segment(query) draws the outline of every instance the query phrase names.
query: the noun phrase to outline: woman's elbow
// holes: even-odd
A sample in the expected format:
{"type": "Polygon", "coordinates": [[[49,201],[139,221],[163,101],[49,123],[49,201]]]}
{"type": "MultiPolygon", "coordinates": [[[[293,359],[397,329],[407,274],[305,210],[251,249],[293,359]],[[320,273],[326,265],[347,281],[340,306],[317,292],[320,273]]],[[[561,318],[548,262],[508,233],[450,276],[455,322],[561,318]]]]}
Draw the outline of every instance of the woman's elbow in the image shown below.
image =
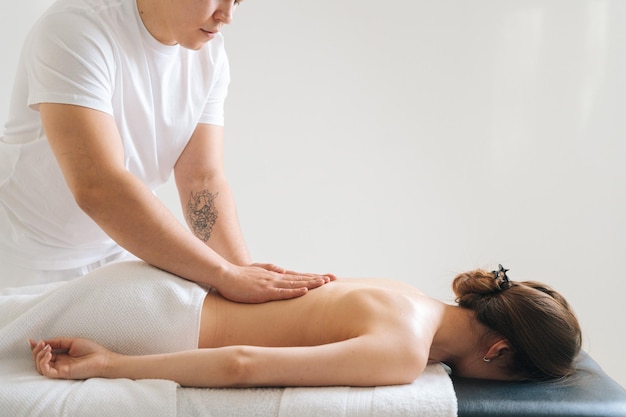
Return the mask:
{"type": "Polygon", "coordinates": [[[229,347],[222,364],[222,378],[223,384],[219,384],[225,387],[248,387],[253,385],[255,367],[251,348],[247,346],[235,346],[229,347]]]}
{"type": "Polygon", "coordinates": [[[409,384],[416,380],[424,371],[427,364],[427,357],[426,359],[418,353],[411,352],[404,355],[397,365],[397,373],[399,384],[409,384]]]}
{"type": "Polygon", "coordinates": [[[361,379],[368,383],[359,385],[372,386],[403,385],[410,384],[420,377],[424,370],[427,362],[409,352],[396,351],[394,352],[385,352],[385,360],[379,361],[375,369],[370,369],[373,372],[361,379]]]}

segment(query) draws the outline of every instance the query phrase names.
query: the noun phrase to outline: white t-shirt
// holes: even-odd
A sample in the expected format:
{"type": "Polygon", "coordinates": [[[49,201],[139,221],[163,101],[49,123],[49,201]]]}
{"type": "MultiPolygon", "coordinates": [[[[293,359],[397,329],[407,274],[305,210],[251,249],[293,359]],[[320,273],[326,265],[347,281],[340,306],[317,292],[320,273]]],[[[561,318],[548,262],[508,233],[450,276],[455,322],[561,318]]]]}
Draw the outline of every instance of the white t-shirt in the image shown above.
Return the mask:
{"type": "Polygon", "coordinates": [[[0,261],[38,269],[52,270],[76,268],[122,251],[76,204],[45,137],[37,109],[40,102],[51,102],[84,106],[113,115],[123,142],[126,168],[153,190],[169,178],[175,164],[198,123],[224,125],[223,107],[230,79],[228,62],[220,34],[198,51],[164,45],[155,40],[145,28],[139,16],[135,0],[59,0],[38,20],[26,40],[21,55],[4,136],[0,140],[0,261]]]}

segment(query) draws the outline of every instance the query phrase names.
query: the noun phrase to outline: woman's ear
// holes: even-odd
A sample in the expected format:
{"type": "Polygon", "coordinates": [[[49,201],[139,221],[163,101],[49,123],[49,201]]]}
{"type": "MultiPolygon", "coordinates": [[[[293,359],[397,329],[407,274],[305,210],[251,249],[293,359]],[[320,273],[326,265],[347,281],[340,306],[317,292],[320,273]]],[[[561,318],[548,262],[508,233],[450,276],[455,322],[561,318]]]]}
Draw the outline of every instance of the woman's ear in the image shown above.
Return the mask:
{"type": "Polygon", "coordinates": [[[501,359],[505,358],[512,353],[512,349],[510,344],[507,339],[500,339],[493,343],[486,353],[484,357],[485,361],[491,361],[497,359],[501,359]]]}

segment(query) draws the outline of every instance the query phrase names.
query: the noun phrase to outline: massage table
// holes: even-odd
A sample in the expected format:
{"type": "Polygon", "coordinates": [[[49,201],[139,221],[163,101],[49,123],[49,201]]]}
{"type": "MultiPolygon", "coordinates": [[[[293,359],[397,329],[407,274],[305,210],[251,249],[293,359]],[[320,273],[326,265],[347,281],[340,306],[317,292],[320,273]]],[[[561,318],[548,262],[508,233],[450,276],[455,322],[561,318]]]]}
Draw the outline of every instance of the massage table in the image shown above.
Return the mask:
{"type": "Polygon", "coordinates": [[[576,372],[573,376],[563,381],[535,383],[507,383],[451,377],[457,399],[459,417],[506,417],[510,416],[523,417],[565,416],[572,417],[626,417],[626,391],[606,374],[590,355],[583,351],[578,362],[576,372]]]}

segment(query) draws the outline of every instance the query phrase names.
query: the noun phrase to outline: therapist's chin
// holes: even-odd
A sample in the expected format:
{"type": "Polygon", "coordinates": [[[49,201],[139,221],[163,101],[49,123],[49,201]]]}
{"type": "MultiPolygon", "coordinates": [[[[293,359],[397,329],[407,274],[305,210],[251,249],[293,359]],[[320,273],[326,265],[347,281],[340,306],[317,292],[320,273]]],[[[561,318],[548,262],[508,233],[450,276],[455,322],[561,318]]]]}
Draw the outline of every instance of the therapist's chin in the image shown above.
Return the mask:
{"type": "Polygon", "coordinates": [[[194,50],[199,50],[203,48],[208,42],[214,38],[212,37],[204,36],[200,36],[194,37],[194,39],[185,40],[183,41],[179,41],[179,45],[185,49],[194,50]]]}

